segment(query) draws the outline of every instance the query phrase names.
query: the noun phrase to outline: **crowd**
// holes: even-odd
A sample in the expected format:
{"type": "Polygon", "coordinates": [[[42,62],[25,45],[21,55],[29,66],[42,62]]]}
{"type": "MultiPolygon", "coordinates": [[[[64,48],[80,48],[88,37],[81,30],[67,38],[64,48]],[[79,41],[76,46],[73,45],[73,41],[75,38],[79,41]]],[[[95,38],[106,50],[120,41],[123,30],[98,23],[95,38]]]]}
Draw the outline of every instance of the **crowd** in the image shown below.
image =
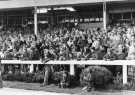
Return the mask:
{"type": "Polygon", "coordinates": [[[11,59],[32,60],[37,60],[41,59],[48,60],[127,60],[131,60],[135,59],[135,27],[134,25],[124,24],[115,24],[117,25],[109,26],[107,27],[107,31],[102,30],[104,29],[99,28],[95,28],[84,30],[80,29],[76,27],[71,28],[61,27],[56,27],[52,29],[40,30],[38,36],[36,36],[32,34],[33,30],[29,29],[30,28],[24,30],[20,28],[19,29],[15,28],[5,28],[7,29],[2,28],[0,31],[0,55],[4,57],[4,59],[11,59]]]}

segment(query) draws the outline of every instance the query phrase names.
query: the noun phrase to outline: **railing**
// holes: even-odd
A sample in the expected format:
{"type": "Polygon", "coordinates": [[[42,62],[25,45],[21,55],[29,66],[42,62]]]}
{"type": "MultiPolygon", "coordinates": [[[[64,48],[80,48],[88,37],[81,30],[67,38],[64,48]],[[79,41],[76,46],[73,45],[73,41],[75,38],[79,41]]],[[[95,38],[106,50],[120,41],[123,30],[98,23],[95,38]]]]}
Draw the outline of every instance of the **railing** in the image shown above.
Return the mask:
{"type": "Polygon", "coordinates": [[[43,64],[41,61],[37,60],[32,61],[28,61],[16,60],[1,60],[1,63],[4,64],[43,64]]]}
{"type": "MultiPolygon", "coordinates": [[[[72,75],[76,74],[74,72],[74,65],[83,65],[81,64],[86,65],[118,65],[116,66],[121,65],[123,66],[122,74],[123,72],[123,84],[126,84],[127,82],[127,66],[130,65],[135,65],[135,60],[119,60],[111,61],[97,60],[91,60],[85,61],[87,60],[83,61],[83,60],[81,61],[74,60],[70,61],[49,61],[44,64],[56,64],[56,65],[59,64],[64,64],[62,65],[67,64],[71,65],[70,66],[70,74],[72,75]]],[[[1,63],[4,64],[28,64],[32,65],[30,67],[30,72],[34,71],[33,70],[33,65],[36,64],[43,64],[41,61],[28,61],[14,60],[1,60],[1,63]]]]}

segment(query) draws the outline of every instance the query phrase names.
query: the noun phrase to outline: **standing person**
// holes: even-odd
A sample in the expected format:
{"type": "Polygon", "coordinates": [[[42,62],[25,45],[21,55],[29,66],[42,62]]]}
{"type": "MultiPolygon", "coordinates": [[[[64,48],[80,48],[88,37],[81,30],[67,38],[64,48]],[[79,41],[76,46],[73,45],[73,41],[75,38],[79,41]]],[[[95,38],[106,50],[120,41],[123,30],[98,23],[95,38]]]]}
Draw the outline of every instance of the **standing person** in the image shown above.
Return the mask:
{"type": "Polygon", "coordinates": [[[47,63],[50,59],[49,60],[45,58],[44,60],[43,58],[43,63],[45,64],[43,72],[44,72],[44,81],[42,86],[45,86],[49,84],[49,80],[53,71],[53,66],[49,64],[46,64],[46,61],[47,63]]]}
{"type": "Polygon", "coordinates": [[[51,66],[46,65],[44,69],[44,79],[43,86],[45,86],[49,84],[49,80],[51,73],[51,66]]]}
{"type": "Polygon", "coordinates": [[[130,44],[128,49],[128,53],[127,60],[134,60],[135,58],[135,37],[133,36],[131,36],[131,39],[130,44]]]}

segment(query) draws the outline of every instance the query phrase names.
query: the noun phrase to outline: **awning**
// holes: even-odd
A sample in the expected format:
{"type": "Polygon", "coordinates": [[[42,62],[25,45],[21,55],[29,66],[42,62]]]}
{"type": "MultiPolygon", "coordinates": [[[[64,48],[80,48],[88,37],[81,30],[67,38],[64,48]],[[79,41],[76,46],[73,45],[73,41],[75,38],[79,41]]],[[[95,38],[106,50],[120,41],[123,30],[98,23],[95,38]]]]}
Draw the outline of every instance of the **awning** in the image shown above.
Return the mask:
{"type": "Polygon", "coordinates": [[[130,1],[135,2],[134,0],[1,0],[0,3],[0,9],[4,9],[17,8],[24,8],[37,6],[40,7],[46,6],[44,7],[49,6],[53,6],[68,5],[81,4],[94,3],[98,3],[106,1],[107,2],[117,2],[126,1],[130,1]]]}

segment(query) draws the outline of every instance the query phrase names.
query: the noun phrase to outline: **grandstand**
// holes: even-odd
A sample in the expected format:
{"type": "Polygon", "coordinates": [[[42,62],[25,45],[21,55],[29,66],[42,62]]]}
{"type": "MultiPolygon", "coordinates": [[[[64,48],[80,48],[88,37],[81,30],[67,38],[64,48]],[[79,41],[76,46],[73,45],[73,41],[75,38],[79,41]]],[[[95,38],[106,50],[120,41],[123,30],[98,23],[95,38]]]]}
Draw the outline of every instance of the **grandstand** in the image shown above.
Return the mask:
{"type": "MultiPolygon", "coordinates": [[[[3,0],[5,1],[1,1],[0,5],[1,15],[1,24],[7,25],[20,24],[25,24],[26,22],[30,24],[33,22],[34,25],[34,8],[36,7],[37,10],[40,10],[44,8],[49,11],[42,14],[38,14],[37,18],[42,21],[38,21],[38,23],[45,23],[54,24],[66,22],[72,22],[76,23],[87,22],[97,22],[101,28],[102,24],[100,23],[104,21],[104,24],[109,23],[120,21],[123,22],[123,21],[128,22],[133,21],[134,24],[134,21],[132,20],[134,17],[134,1],[132,0],[129,1],[125,0],[93,0],[89,1],[87,0],[83,1],[79,0],[73,1],[65,1],[65,2],[58,0],[54,2],[55,1],[37,0],[24,0],[20,2],[21,1],[15,0],[3,0]],[[103,2],[106,2],[107,8],[104,15],[103,15],[103,12],[104,6],[103,2]],[[75,10],[69,10],[65,7],[69,7],[73,9],[75,10]],[[51,9],[55,11],[52,13],[51,9]],[[104,16],[104,20],[103,21],[103,16],[104,16]],[[93,12],[94,10],[94,14],[93,12]]],[[[82,26],[86,26],[83,24],[79,25],[82,26]]],[[[91,26],[88,23],[87,27],[91,26]]],[[[94,24],[93,27],[95,26],[94,24]]]]}
{"type": "MultiPolygon", "coordinates": [[[[19,27],[19,28],[28,33],[29,32],[37,37],[38,37],[41,32],[41,36],[42,34],[42,30],[48,29],[49,28],[53,28],[57,26],[64,25],[75,27],[79,27],[79,29],[89,30],[91,28],[95,28],[97,27],[104,28],[105,31],[107,31],[107,25],[112,24],[123,23],[130,24],[128,23],[134,24],[135,22],[135,5],[134,7],[135,1],[133,0],[21,0],[23,1],[17,0],[4,0],[0,1],[0,25],[2,30],[3,26],[6,31],[9,30],[9,26],[11,28],[15,28],[19,27]],[[27,27],[29,27],[29,31],[27,32],[27,27]]],[[[127,64],[122,66],[124,67],[123,71],[123,83],[127,83],[127,71],[126,73],[127,68],[127,64]]],[[[25,63],[18,61],[14,61],[8,60],[10,61],[5,60],[7,61],[1,61],[5,64],[16,63],[21,63],[25,64],[25,63]]],[[[69,66],[71,67],[70,68],[71,74],[74,74],[74,64],[69,66]]],[[[30,72],[33,72],[33,66],[34,62],[32,61],[33,64],[30,67],[30,72]]],[[[38,65],[39,64],[43,64],[42,63],[38,61],[38,65]]],[[[11,30],[15,32],[15,29],[11,30]]],[[[17,31],[22,31],[18,29],[17,31]]],[[[37,58],[37,60],[41,59],[37,58]]],[[[31,61],[27,62],[30,63],[31,61]]]]}

